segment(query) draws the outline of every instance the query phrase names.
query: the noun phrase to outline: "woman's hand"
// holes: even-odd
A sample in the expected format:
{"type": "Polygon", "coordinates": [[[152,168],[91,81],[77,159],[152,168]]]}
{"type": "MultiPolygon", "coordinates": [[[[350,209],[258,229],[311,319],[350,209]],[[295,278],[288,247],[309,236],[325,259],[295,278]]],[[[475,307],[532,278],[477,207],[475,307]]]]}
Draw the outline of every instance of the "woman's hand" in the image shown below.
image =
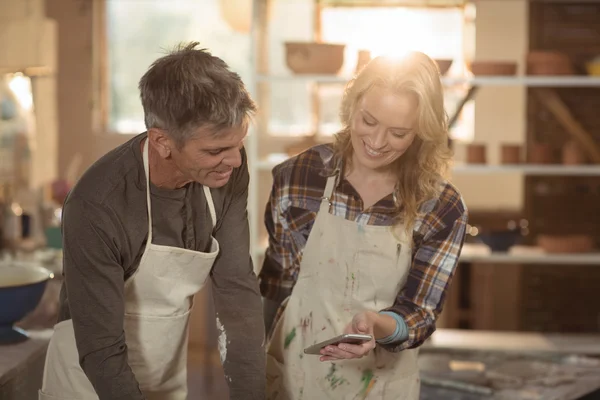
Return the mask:
{"type": "Polygon", "coordinates": [[[321,350],[321,354],[320,361],[330,361],[361,358],[370,352],[376,346],[374,331],[375,324],[378,317],[377,313],[370,311],[366,311],[355,314],[351,323],[345,328],[344,333],[361,334],[371,335],[373,338],[372,340],[359,345],[355,344],[341,343],[337,345],[331,345],[327,346],[321,350]]]}

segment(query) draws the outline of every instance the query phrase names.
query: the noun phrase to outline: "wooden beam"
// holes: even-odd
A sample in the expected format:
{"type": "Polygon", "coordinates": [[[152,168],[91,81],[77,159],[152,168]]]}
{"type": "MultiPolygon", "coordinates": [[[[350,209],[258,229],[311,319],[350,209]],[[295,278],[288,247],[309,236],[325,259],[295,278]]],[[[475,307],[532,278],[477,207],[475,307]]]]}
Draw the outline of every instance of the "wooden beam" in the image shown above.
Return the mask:
{"type": "Polygon", "coordinates": [[[30,66],[26,67],[12,66],[0,66],[0,75],[9,74],[16,74],[20,73],[26,76],[31,77],[37,77],[50,76],[55,72],[50,67],[44,66],[30,66]]]}
{"type": "Polygon", "coordinates": [[[546,88],[538,88],[533,91],[540,102],[555,116],[558,121],[581,146],[583,151],[586,152],[590,159],[595,163],[600,163],[600,151],[593,137],[573,116],[566,104],[560,98],[554,89],[546,88]]]}
{"type": "Polygon", "coordinates": [[[385,7],[418,8],[460,8],[464,7],[468,0],[382,0],[318,0],[325,7],[358,7],[362,8],[385,7]]]}
{"type": "Polygon", "coordinates": [[[449,120],[448,125],[448,129],[452,128],[457,121],[460,115],[462,110],[466,104],[468,102],[474,98],[477,91],[479,87],[475,85],[470,87],[467,93],[461,100],[452,116],[449,120]]]}

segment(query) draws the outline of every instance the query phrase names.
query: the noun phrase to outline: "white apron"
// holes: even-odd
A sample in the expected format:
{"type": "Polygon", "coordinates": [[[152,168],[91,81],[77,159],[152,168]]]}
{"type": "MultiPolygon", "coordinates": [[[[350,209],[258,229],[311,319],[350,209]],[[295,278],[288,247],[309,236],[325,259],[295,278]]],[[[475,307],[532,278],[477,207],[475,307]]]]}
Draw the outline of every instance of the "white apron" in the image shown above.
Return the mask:
{"type": "MultiPolygon", "coordinates": [[[[188,323],[194,295],[203,287],[219,251],[219,246],[215,238],[211,238],[211,251],[206,253],[174,247],[152,244],[152,222],[148,157],[148,144],[146,140],[143,152],[144,167],[146,178],[146,192],[148,215],[148,237],[145,249],[136,272],[126,281],[124,286],[125,304],[124,328],[128,353],[128,360],[142,391],[148,400],[187,400],[187,367],[188,323]]],[[[77,348],[75,342],[72,320],[66,320],[57,324],[47,352],[42,388],[39,395],[40,400],[89,400],[98,398],[89,380],[79,365],[77,348]]],[[[209,187],[203,186],[214,229],[217,220],[209,187]]]]}
{"type": "Polygon", "coordinates": [[[344,329],[357,312],[367,310],[377,311],[392,305],[399,291],[405,284],[411,264],[411,247],[404,234],[400,233],[401,242],[395,239],[390,227],[362,225],[330,214],[330,200],[337,177],[333,176],[328,179],[323,199],[304,251],[297,282],[290,297],[286,301],[285,310],[276,324],[268,347],[267,362],[267,398],[271,400],[324,400],[328,399],[351,400],[357,399],[380,400],[418,400],[420,388],[416,349],[393,353],[378,347],[362,359],[331,362],[319,362],[319,356],[303,354],[304,348],[343,333],[344,329]]]}

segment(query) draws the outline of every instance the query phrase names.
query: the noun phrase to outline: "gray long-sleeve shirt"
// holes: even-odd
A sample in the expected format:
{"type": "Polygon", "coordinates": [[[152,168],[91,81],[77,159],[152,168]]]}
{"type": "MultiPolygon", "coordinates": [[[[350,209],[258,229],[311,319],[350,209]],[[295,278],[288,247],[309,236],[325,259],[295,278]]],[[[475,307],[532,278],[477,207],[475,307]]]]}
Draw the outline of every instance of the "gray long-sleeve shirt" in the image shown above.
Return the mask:
{"type": "MultiPolygon", "coordinates": [[[[141,134],[105,155],[87,170],[68,196],[63,211],[64,284],[61,291],[59,321],[72,319],[81,366],[101,399],[145,399],[128,363],[126,339],[123,329],[124,306],[123,283],[134,273],[142,256],[148,233],[148,222],[146,200],[146,185],[140,143],[147,135],[141,134]]],[[[257,280],[249,254],[249,232],[247,214],[247,200],[249,179],[246,156],[242,150],[242,167],[235,169],[230,180],[224,187],[211,190],[217,216],[214,236],[220,245],[220,253],[210,274],[215,308],[228,339],[227,357],[224,364],[232,399],[265,399],[265,381],[264,326],[257,280]]],[[[180,189],[166,190],[151,185],[153,243],[185,248],[205,252],[210,250],[212,223],[201,184],[192,183],[180,189]]]]}

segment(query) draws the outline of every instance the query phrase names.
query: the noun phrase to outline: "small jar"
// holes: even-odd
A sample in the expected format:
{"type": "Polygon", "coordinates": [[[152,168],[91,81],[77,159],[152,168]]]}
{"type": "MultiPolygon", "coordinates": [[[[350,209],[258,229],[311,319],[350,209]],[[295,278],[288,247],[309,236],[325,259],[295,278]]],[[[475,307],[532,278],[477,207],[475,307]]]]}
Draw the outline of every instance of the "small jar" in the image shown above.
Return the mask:
{"type": "Polygon", "coordinates": [[[487,160],[486,153],[486,145],[482,144],[472,143],[467,146],[467,164],[486,164],[487,160]]]}

